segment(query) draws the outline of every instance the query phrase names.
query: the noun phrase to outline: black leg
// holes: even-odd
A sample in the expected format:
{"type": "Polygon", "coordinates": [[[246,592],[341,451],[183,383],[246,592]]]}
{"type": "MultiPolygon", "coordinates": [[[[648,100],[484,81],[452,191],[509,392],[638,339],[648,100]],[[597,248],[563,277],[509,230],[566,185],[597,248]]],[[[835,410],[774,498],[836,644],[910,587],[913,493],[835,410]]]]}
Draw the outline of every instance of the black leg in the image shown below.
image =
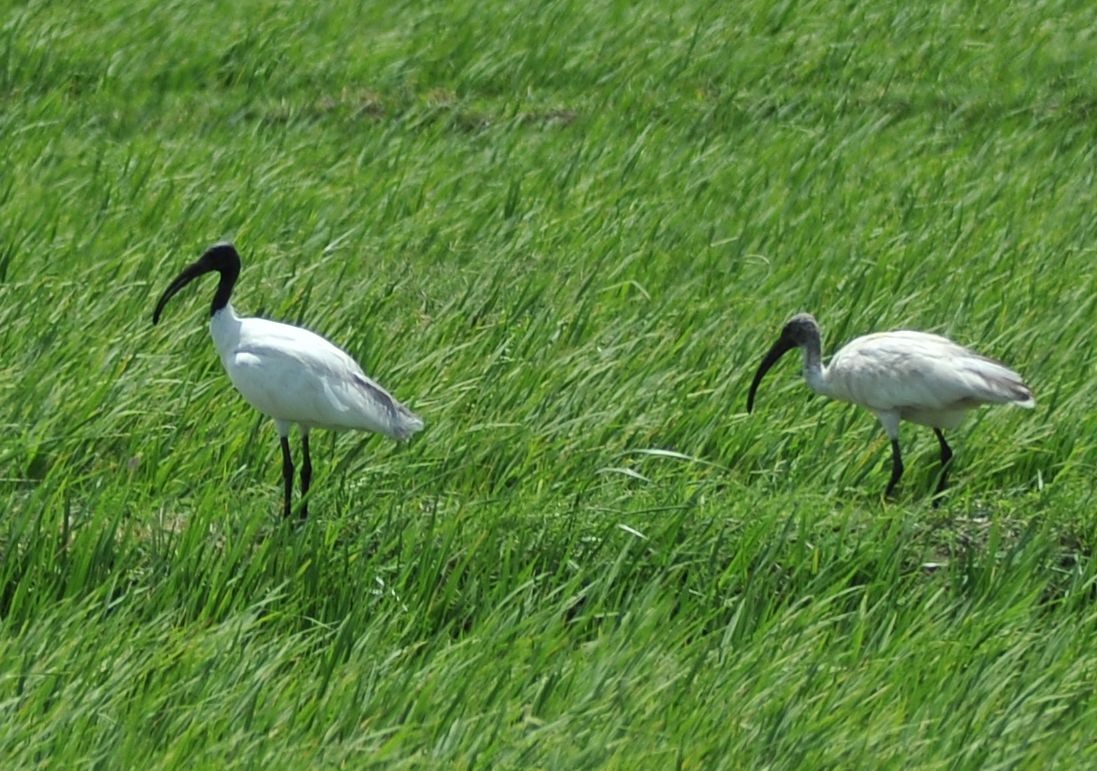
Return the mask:
{"type": "Polygon", "coordinates": [[[292,461],[288,439],[289,438],[284,436],[280,439],[283,457],[284,502],[284,517],[288,519],[291,515],[291,503],[294,467],[292,461]]]}
{"type": "Polygon", "coordinates": [[[941,452],[941,472],[939,482],[936,490],[936,494],[942,493],[947,487],[947,475],[950,462],[953,456],[953,452],[939,429],[934,428],[935,434],[940,444],[941,452]]]}
{"type": "Polygon", "coordinates": [[[309,448],[309,440],[307,432],[302,434],[303,460],[303,464],[301,470],[301,483],[303,500],[300,512],[300,519],[305,520],[307,517],[307,497],[311,483],[312,469],[309,448]]]}
{"type": "Polygon", "coordinates": [[[892,452],[892,471],[890,479],[885,492],[885,496],[890,498],[904,471],[898,439],[891,440],[892,452]]]}

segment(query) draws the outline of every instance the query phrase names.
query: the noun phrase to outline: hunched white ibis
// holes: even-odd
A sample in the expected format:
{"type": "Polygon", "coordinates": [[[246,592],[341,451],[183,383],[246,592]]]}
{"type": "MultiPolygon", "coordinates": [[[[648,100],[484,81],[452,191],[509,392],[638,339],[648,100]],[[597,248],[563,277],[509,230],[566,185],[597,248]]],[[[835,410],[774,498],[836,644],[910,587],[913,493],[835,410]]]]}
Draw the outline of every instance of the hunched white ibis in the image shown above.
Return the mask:
{"type": "MultiPolygon", "coordinates": [[[[242,264],[234,245],[222,242],[209,247],[197,261],[185,267],[161,295],[152,318],[156,325],[167,302],[187,284],[206,273],[216,272],[221,275],[211,306],[210,327],[213,341],[230,380],[249,404],[274,420],[283,454],[284,516],[290,517],[294,469],[288,439],[291,425],[297,423],[301,432],[303,460],[300,472],[302,497],[308,496],[312,472],[308,441],[311,428],[374,431],[402,441],[423,428],[422,420],[366,375],[358,364],[346,353],[321,336],[302,328],[264,319],[238,317],[229,301],[242,264]]],[[[307,499],[301,503],[300,518],[307,518],[307,499]]]]}
{"type": "Polygon", "coordinates": [[[871,334],[854,339],[834,354],[828,366],[822,364],[820,329],[814,317],[803,312],[792,317],[783,328],[779,338],[761,362],[748,392],[747,409],[751,413],[759,382],[783,354],[796,347],[803,349],[803,374],[810,388],[821,395],[862,406],[876,415],[892,442],[892,471],[884,496],[891,496],[904,471],[899,444],[899,425],[901,419],[933,428],[940,445],[942,469],[936,493],[944,492],[949,463],[953,454],[941,430],[957,428],[967,411],[984,404],[1008,404],[1028,408],[1035,407],[1034,396],[1018,374],[1001,363],[973,352],[939,335],[904,330],[871,334]]]}

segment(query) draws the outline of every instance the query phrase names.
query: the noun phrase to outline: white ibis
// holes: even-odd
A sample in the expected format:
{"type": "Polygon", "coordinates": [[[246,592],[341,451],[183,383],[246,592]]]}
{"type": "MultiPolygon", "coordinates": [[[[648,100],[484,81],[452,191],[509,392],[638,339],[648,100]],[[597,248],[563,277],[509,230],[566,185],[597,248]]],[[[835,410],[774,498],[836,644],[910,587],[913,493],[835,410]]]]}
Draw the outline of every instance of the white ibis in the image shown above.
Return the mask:
{"type": "MultiPolygon", "coordinates": [[[[300,477],[302,496],[308,496],[312,472],[308,439],[311,428],[371,430],[402,441],[423,428],[423,421],[370,378],[348,354],[319,335],[299,327],[258,318],[239,318],[229,301],[242,264],[235,247],[227,242],[211,245],[197,261],[183,269],[162,294],[153,313],[153,324],[157,323],[168,300],[190,282],[207,273],[217,272],[221,275],[211,306],[210,327],[213,341],[230,380],[249,404],[274,420],[283,454],[284,516],[290,517],[294,469],[288,439],[291,424],[297,423],[301,431],[303,455],[300,477]]],[[[307,499],[300,506],[300,518],[307,518],[307,499]]]]}
{"type": "Polygon", "coordinates": [[[779,338],[762,361],[749,389],[747,411],[752,412],[757,387],[766,373],[784,353],[796,347],[803,348],[805,379],[812,391],[831,398],[859,405],[876,414],[892,442],[892,472],[884,496],[890,496],[904,471],[898,439],[900,419],[933,428],[940,445],[942,470],[936,493],[944,491],[948,466],[953,454],[941,430],[957,428],[969,410],[984,404],[1008,404],[1028,408],[1035,407],[1034,396],[1018,374],[999,362],[973,352],[939,335],[903,330],[859,336],[838,351],[827,366],[822,365],[820,330],[814,317],[803,312],[792,317],[783,328],[779,338]]]}

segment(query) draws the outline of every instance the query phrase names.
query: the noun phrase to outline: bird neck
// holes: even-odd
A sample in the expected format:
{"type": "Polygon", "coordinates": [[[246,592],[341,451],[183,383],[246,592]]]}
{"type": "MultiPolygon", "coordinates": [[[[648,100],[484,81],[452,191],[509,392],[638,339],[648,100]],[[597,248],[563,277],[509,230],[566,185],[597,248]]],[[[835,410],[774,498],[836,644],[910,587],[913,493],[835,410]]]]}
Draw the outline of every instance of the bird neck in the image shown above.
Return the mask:
{"type": "Polygon", "coordinates": [[[810,388],[817,393],[826,393],[826,383],[825,372],[821,360],[821,342],[817,336],[806,341],[802,346],[803,354],[803,375],[810,388]]]}
{"type": "Polygon", "coordinates": [[[241,320],[235,312],[231,304],[227,303],[213,313],[210,320],[210,329],[214,344],[218,352],[223,358],[229,354],[236,348],[241,336],[241,320]]]}
{"type": "Polygon", "coordinates": [[[239,275],[240,269],[239,258],[225,262],[217,267],[220,278],[211,306],[211,317],[216,316],[218,312],[227,307],[232,313],[229,303],[233,289],[239,275]]]}

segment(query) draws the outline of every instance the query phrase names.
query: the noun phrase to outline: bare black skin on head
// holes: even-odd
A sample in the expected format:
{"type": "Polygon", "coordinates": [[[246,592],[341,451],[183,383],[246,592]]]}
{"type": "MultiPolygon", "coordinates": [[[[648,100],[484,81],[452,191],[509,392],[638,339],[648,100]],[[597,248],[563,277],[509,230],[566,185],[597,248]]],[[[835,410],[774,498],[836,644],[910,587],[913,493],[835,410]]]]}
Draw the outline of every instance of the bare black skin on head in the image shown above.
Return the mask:
{"type": "Polygon", "coordinates": [[[161,296],[155,308],[152,320],[154,325],[158,323],[163,310],[168,301],[185,286],[202,275],[212,272],[219,272],[220,280],[211,305],[211,316],[228,304],[234,286],[240,271],[240,258],[232,243],[220,242],[208,248],[198,260],[185,268],[172,282],[161,296]]]}
{"type": "Polygon", "coordinates": [[[820,328],[812,315],[807,313],[799,313],[791,318],[784,326],[777,341],[766,354],[759,367],[749,389],[747,407],[748,413],[752,412],[757,389],[764,376],[783,355],[794,348],[812,345],[818,346],[820,339],[820,328]]]}

